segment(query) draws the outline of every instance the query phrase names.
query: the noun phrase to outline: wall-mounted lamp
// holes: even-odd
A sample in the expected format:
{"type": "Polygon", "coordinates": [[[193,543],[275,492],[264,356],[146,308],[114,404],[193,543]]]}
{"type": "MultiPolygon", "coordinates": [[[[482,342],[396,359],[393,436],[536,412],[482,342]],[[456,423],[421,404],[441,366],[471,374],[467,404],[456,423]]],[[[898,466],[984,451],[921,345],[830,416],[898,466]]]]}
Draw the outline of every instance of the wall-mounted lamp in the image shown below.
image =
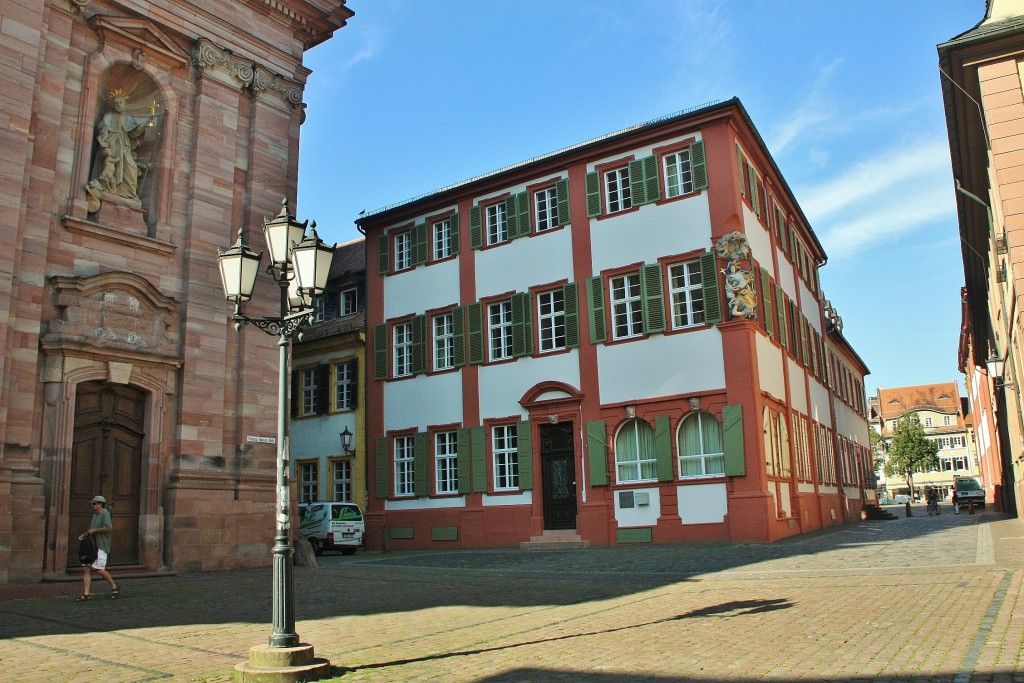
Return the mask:
{"type": "Polygon", "coordinates": [[[1004,373],[1005,361],[997,356],[994,356],[986,360],[986,365],[989,375],[993,379],[995,388],[1000,389],[1008,388],[1013,389],[1014,383],[1007,381],[1004,377],[1004,373]]]}
{"type": "Polygon", "coordinates": [[[354,452],[352,445],[353,434],[346,425],[344,430],[339,434],[343,450],[346,455],[352,455],[354,452]]]}

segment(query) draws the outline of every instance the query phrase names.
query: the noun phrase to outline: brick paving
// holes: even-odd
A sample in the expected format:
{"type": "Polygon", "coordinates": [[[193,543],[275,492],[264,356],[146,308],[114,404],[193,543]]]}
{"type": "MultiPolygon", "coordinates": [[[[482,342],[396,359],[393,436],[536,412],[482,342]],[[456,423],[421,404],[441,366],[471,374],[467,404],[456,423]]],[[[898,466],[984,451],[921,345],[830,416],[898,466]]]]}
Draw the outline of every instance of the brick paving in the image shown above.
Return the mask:
{"type": "MultiPolygon", "coordinates": [[[[333,680],[351,683],[390,681],[574,681],[613,682],[741,681],[1024,682],[1024,522],[989,512],[955,515],[927,517],[921,507],[913,517],[888,521],[857,522],[771,544],[711,544],[623,547],[557,551],[415,551],[323,556],[318,569],[295,569],[297,632],[335,665],[333,680]]],[[[123,682],[166,681],[224,682],[252,645],[265,643],[270,629],[271,570],[261,569],[146,579],[122,579],[123,597],[111,602],[104,593],[82,605],[71,601],[77,585],[60,586],[60,595],[17,598],[0,602],[0,680],[123,682]]]]}

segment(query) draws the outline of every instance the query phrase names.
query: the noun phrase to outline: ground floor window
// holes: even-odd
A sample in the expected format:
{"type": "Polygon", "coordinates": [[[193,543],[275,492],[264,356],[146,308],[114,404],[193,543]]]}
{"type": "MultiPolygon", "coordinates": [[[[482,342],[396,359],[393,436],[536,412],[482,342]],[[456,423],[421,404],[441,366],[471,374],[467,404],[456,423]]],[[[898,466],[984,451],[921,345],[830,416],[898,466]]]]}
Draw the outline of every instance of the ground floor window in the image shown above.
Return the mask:
{"type": "Polygon", "coordinates": [[[299,474],[300,502],[305,503],[317,502],[319,498],[318,494],[319,488],[318,463],[314,461],[302,462],[298,464],[299,474]]]}
{"type": "Polygon", "coordinates": [[[435,433],[434,438],[434,451],[436,470],[435,490],[437,494],[451,494],[458,493],[457,450],[457,433],[453,431],[435,433]]]}
{"type": "Polygon", "coordinates": [[[494,461],[494,490],[513,490],[518,489],[519,481],[519,475],[517,441],[517,425],[500,425],[494,427],[492,431],[492,450],[494,461]]]}
{"type": "Polygon", "coordinates": [[[645,420],[633,419],[623,424],[616,437],[615,444],[617,478],[618,482],[651,481],[657,480],[657,461],[653,428],[645,420]]]}
{"type": "Polygon", "coordinates": [[[395,496],[414,496],[414,486],[414,441],[412,437],[397,437],[394,442],[394,462],[395,496]]]}
{"type": "Polygon", "coordinates": [[[343,502],[352,502],[352,460],[337,460],[333,462],[334,486],[334,495],[333,500],[343,502]]]}
{"type": "Polygon", "coordinates": [[[692,477],[724,474],[724,452],[721,427],[717,419],[709,412],[702,411],[688,415],[682,422],[678,431],[679,461],[679,469],[680,477],[692,477]]]}

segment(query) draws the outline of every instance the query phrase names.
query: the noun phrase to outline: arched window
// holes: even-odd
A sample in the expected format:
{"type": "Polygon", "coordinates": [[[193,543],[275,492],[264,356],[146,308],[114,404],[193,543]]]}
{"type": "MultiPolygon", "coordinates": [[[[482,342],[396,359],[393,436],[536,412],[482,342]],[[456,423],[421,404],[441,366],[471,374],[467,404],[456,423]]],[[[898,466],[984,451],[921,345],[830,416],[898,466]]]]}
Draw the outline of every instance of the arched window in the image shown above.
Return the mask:
{"type": "Polygon", "coordinates": [[[721,427],[717,419],[709,412],[702,411],[688,415],[682,422],[678,432],[679,458],[679,471],[681,477],[715,476],[724,474],[724,453],[721,427]]]}
{"type": "Polygon", "coordinates": [[[617,478],[619,482],[651,481],[657,480],[657,469],[654,430],[647,422],[637,419],[632,419],[623,424],[619,430],[615,440],[615,450],[617,470],[617,478]]]}

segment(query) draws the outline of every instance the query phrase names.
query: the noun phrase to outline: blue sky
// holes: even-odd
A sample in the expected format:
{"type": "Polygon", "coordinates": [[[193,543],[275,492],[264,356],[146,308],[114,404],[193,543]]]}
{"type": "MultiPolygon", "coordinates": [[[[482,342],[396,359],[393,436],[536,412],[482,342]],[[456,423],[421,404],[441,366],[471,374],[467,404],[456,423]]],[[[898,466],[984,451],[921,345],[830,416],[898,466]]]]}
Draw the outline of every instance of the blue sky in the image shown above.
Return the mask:
{"type": "Polygon", "coordinates": [[[827,296],[844,320],[844,333],[871,370],[866,390],[956,380],[963,393],[963,379],[956,366],[963,272],[935,46],[973,27],[985,14],[982,0],[440,0],[348,0],[356,15],[330,40],[306,53],[306,65],[313,70],[306,88],[307,117],[301,132],[298,219],[314,218],[325,241],[345,242],[358,237],[353,221],[360,212],[393,204],[500,168],[709,101],[740,97],[829,256],[820,278],[827,296]]]}

